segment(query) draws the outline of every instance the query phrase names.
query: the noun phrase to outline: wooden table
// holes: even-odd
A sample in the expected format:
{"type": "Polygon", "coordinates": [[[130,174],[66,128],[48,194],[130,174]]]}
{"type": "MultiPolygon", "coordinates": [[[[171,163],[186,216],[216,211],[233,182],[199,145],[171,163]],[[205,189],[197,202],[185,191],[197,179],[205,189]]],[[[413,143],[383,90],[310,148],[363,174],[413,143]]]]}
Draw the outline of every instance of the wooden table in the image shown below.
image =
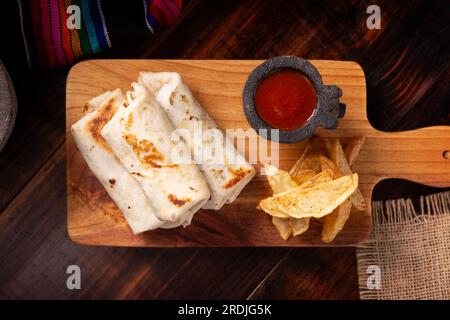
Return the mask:
{"type": "MultiPolygon", "coordinates": [[[[150,249],[92,247],[74,245],[68,238],[66,227],[65,153],[64,106],[67,69],[13,76],[19,100],[19,110],[16,127],[0,158],[0,298],[129,298],[146,299],[169,298],[217,298],[256,299],[260,298],[293,299],[358,299],[358,291],[355,252],[353,248],[290,249],[278,248],[150,249]],[[82,290],[66,289],[66,267],[73,264],[79,265],[82,272],[82,290]]],[[[373,126],[383,130],[403,130],[434,124],[450,124],[449,82],[450,48],[447,35],[449,31],[449,7],[446,1],[410,1],[406,2],[378,1],[382,15],[381,30],[369,30],[366,26],[366,9],[370,1],[321,2],[311,1],[204,1],[190,1],[180,21],[157,37],[128,49],[116,48],[103,57],[195,59],[262,59],[284,54],[291,54],[313,59],[337,59],[358,61],[365,69],[368,91],[368,109],[373,126]]],[[[436,190],[405,182],[389,181],[381,184],[374,193],[374,199],[385,199],[429,193],[436,190]]]]}

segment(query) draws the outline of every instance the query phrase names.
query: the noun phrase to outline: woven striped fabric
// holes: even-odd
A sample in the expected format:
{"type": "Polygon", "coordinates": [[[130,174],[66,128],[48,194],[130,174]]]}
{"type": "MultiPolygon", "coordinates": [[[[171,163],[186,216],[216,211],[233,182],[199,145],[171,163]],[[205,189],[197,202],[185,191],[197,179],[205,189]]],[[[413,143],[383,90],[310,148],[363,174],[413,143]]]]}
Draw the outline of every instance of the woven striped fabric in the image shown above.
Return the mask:
{"type": "MultiPolygon", "coordinates": [[[[47,68],[52,68],[71,64],[84,56],[96,54],[112,46],[111,38],[108,32],[108,17],[105,18],[101,0],[18,0],[20,21],[24,50],[29,68],[37,65],[47,68]]],[[[152,34],[172,23],[179,17],[183,4],[183,0],[139,0],[142,2],[122,1],[121,6],[139,6],[143,12],[140,16],[132,17],[137,20],[142,19],[142,25],[147,26],[147,33],[152,34]]],[[[104,5],[112,6],[105,1],[104,5]]],[[[111,17],[111,24],[115,23],[111,17]]]]}
{"type": "Polygon", "coordinates": [[[166,26],[174,22],[180,14],[180,11],[182,7],[182,0],[174,0],[170,1],[158,0],[149,1],[143,0],[146,13],[146,21],[147,25],[151,32],[159,31],[166,26]]]}

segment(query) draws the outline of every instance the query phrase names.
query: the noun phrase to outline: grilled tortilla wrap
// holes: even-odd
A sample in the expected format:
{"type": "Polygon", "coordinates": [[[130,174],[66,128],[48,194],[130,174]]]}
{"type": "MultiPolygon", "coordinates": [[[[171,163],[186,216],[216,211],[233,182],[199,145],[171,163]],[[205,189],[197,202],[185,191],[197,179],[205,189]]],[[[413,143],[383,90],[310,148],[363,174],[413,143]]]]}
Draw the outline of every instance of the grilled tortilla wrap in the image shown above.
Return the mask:
{"type": "Polygon", "coordinates": [[[122,103],[124,97],[121,89],[117,89],[111,92],[106,92],[99,96],[94,98],[87,103],[87,109],[92,111],[82,118],[71,127],[72,134],[76,145],[91,170],[106,190],[112,199],[123,213],[128,223],[134,234],[158,228],[163,225],[164,222],[157,219],[153,212],[151,205],[137,181],[132,177],[115,156],[109,146],[100,134],[101,129],[112,117],[122,103]]]}
{"type": "Polygon", "coordinates": [[[206,182],[197,166],[193,164],[188,150],[182,139],[173,135],[175,129],[158,103],[144,86],[133,82],[131,91],[128,91],[123,104],[112,118],[103,128],[101,133],[116,155],[128,171],[139,183],[152,204],[155,214],[159,219],[170,223],[163,227],[171,227],[182,222],[189,223],[194,213],[209,199],[210,193],[206,182]],[[182,157],[174,160],[177,155],[183,155],[182,157]]]}
{"type": "Polygon", "coordinates": [[[154,95],[156,99],[161,105],[171,121],[176,128],[186,130],[189,137],[185,139],[195,161],[199,166],[208,184],[211,194],[210,200],[202,208],[219,210],[224,204],[233,202],[245,186],[255,175],[255,170],[236,149],[231,141],[227,139],[214,121],[200,105],[182,80],[178,73],[168,72],[155,73],[149,72],[140,72],[139,82],[147,87],[154,95]],[[203,134],[199,139],[195,139],[196,133],[200,128],[203,134]]]}

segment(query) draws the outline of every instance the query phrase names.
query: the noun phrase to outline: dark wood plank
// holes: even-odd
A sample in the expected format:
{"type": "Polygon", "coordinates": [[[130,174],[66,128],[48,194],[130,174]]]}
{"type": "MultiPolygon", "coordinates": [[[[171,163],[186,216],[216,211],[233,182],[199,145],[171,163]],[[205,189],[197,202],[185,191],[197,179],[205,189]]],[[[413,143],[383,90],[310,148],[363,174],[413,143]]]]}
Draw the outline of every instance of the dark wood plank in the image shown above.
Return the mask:
{"type": "Polygon", "coordinates": [[[378,183],[375,187],[372,194],[372,201],[382,201],[392,199],[407,198],[411,198],[414,204],[418,208],[420,208],[420,197],[440,192],[450,191],[450,187],[446,188],[436,188],[425,185],[412,182],[408,180],[396,179],[387,179],[378,183]]]}
{"type": "Polygon", "coordinates": [[[450,32],[449,24],[450,10],[447,1],[410,1],[401,3],[387,0],[377,2],[381,9],[382,17],[382,30],[369,30],[366,26],[366,9],[374,1],[280,1],[203,1],[199,9],[204,13],[186,18],[173,33],[168,41],[146,52],[145,56],[157,58],[236,59],[263,59],[277,55],[290,54],[312,59],[354,60],[363,66],[367,77],[368,97],[368,110],[374,126],[383,130],[405,130],[435,124],[450,124],[450,103],[448,78],[450,70],[450,43],[441,36],[450,32]]]}
{"type": "MultiPolygon", "coordinates": [[[[440,32],[448,29],[448,7],[445,2],[410,1],[401,5],[391,1],[377,1],[382,11],[382,30],[368,30],[365,26],[365,11],[370,1],[318,2],[259,1],[239,6],[236,2],[228,1],[225,7],[218,9],[217,3],[207,2],[202,9],[209,15],[193,17],[177,30],[178,35],[173,38],[179,40],[168,42],[149,52],[153,57],[168,58],[179,57],[180,50],[189,58],[263,58],[281,54],[294,54],[310,58],[351,59],[360,63],[366,71],[368,91],[368,109],[372,122],[377,128],[385,130],[403,130],[434,124],[450,124],[447,82],[442,86],[443,78],[448,78],[449,66],[449,43],[438,37],[440,32]],[[187,29],[196,30],[195,39],[184,34],[187,29]],[[413,77],[409,84],[405,89],[405,80],[413,77]],[[433,39],[433,45],[429,46],[429,39],[433,39]]],[[[341,283],[336,294],[323,292],[322,288],[327,286],[327,280],[315,292],[313,283],[317,283],[319,272],[312,275],[308,272],[298,273],[308,262],[298,259],[305,250],[296,249],[294,254],[290,253],[277,267],[276,275],[269,277],[251,297],[328,298],[357,298],[356,262],[353,250],[346,249],[332,258],[352,264],[347,276],[338,274],[353,281],[341,283]],[[307,288],[298,295],[296,279],[304,278],[301,288],[307,288]],[[286,280],[276,288],[276,283],[283,274],[286,280]],[[285,290],[294,293],[282,295],[285,290]],[[288,268],[293,263],[297,268],[288,268]]],[[[308,254],[310,259],[317,262],[329,251],[309,249],[308,254]]],[[[377,192],[377,200],[390,198],[390,187],[377,192]]],[[[392,187],[398,190],[402,189],[404,194],[411,190],[405,185],[397,184],[392,187]]],[[[329,273],[332,283],[339,277],[334,271],[329,273]]]]}
{"type": "MultiPolygon", "coordinates": [[[[7,144],[0,154],[0,213],[6,206],[24,187],[64,141],[65,137],[65,89],[66,79],[69,67],[52,70],[36,70],[32,72],[24,71],[16,65],[12,65],[11,74],[14,83],[19,106],[15,127],[7,144]]],[[[103,53],[100,57],[113,57],[117,58],[132,57],[139,57],[145,50],[154,46],[165,38],[178,24],[184,22],[184,14],[179,21],[170,27],[163,33],[147,39],[138,44],[128,44],[116,47],[103,53]]],[[[197,7],[197,1],[191,1],[184,10],[187,14],[197,7]]]]}
{"type": "Polygon", "coordinates": [[[297,249],[292,249],[275,267],[248,298],[251,299],[309,299],[359,299],[358,289],[357,268],[355,256],[355,249],[349,248],[307,249],[297,249]]]}
{"type": "MultiPolygon", "coordinates": [[[[0,217],[0,298],[71,298],[78,297],[95,298],[118,297],[147,298],[208,298],[246,298],[287,251],[274,249],[159,250],[85,247],[71,244],[66,232],[64,151],[60,149],[46,166],[42,166],[63,141],[64,125],[64,71],[52,71],[49,75],[35,74],[31,82],[21,78],[16,82],[24,84],[20,94],[18,123],[6,148],[0,155],[0,210],[11,201],[41,167],[38,174],[0,217]],[[65,289],[65,267],[69,264],[79,264],[83,271],[82,292],[65,289]]],[[[179,25],[155,46],[149,45],[142,58],[180,58],[263,59],[274,55],[295,54],[312,59],[336,59],[355,60],[362,65],[366,73],[368,90],[368,110],[378,128],[396,130],[431,124],[450,122],[449,83],[449,43],[444,35],[448,33],[449,9],[447,1],[376,1],[382,11],[382,29],[369,31],[365,26],[365,9],[372,1],[211,1],[196,1],[195,10],[181,21],[179,25]]],[[[307,249],[292,250],[250,297],[331,298],[341,292],[344,299],[358,297],[354,254],[352,249],[307,249]],[[348,266],[348,271],[339,271],[337,266],[348,266]]],[[[135,57],[141,52],[124,49],[118,56],[135,57]]],[[[389,199],[390,191],[386,189],[379,199],[389,199]]]]}
{"type": "Polygon", "coordinates": [[[65,180],[65,146],[62,146],[42,168],[20,194],[6,209],[0,217],[1,232],[0,237],[0,297],[7,298],[197,298],[245,298],[273,267],[288,249],[240,249],[236,248],[207,250],[181,249],[155,249],[151,250],[81,246],[74,244],[67,235],[65,180]],[[66,288],[66,267],[72,264],[80,265],[82,275],[82,290],[71,291],[66,288]]]}
{"type": "MultiPolygon", "coordinates": [[[[275,297],[279,299],[301,299],[306,297],[310,299],[359,299],[358,289],[357,266],[355,256],[355,249],[345,248],[330,248],[328,249],[291,249],[280,261],[249,297],[249,299],[269,299],[275,297]]],[[[389,195],[391,199],[411,197],[418,209],[420,207],[419,200],[420,196],[443,191],[450,188],[433,188],[403,180],[390,179],[380,182],[373,191],[373,201],[386,200],[386,190],[389,190],[389,195]]]]}
{"type": "Polygon", "coordinates": [[[65,116],[64,103],[66,70],[59,70],[55,71],[39,72],[24,75],[15,79],[16,91],[19,107],[15,127],[9,140],[0,155],[0,212],[22,189],[31,179],[38,170],[64,141],[65,137],[65,131],[64,120],[65,116]]]}

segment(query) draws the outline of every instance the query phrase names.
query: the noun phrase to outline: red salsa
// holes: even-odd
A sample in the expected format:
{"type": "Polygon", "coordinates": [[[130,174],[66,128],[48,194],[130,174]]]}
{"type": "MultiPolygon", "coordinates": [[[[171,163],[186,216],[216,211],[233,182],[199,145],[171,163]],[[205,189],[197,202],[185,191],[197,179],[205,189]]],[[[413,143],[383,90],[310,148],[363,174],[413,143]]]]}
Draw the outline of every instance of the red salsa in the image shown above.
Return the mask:
{"type": "Polygon", "coordinates": [[[317,101],[316,91],[309,79],[304,76],[301,72],[291,69],[282,69],[269,75],[260,82],[257,88],[254,96],[255,108],[260,117],[273,128],[277,128],[281,130],[294,130],[304,125],[313,114],[316,107],[317,101]]]}

